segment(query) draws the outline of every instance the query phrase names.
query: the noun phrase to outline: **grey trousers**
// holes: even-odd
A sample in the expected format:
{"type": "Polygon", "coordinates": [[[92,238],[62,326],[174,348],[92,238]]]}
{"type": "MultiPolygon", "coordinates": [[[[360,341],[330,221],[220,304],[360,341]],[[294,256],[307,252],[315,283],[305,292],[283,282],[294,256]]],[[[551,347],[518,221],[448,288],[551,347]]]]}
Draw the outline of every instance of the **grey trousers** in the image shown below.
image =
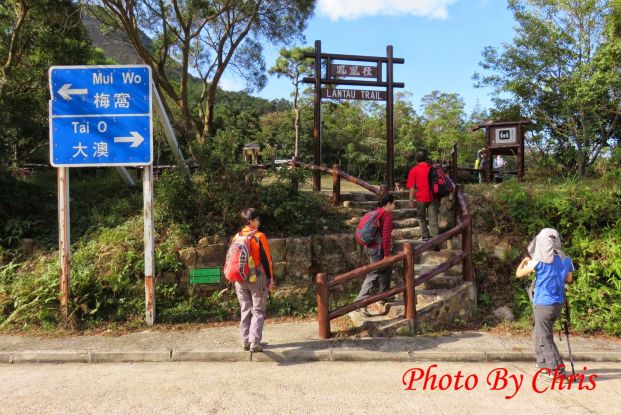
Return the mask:
{"type": "Polygon", "coordinates": [[[258,277],[256,282],[236,282],[235,285],[236,294],[240,304],[241,310],[240,335],[242,342],[260,343],[264,324],[267,293],[267,289],[262,281],[264,278],[258,277]]]}
{"type": "Polygon", "coordinates": [[[553,327],[554,323],[560,316],[562,308],[562,304],[556,304],[549,306],[533,305],[535,324],[533,334],[534,345],[537,358],[537,364],[539,368],[548,368],[552,370],[563,363],[562,359],[553,338],[553,327]]]}
{"type": "MultiPolygon", "coordinates": [[[[392,273],[392,267],[388,267],[383,269],[371,272],[367,274],[363,283],[360,291],[356,299],[357,300],[361,299],[370,295],[375,285],[379,285],[379,292],[389,290],[392,273]]],[[[382,246],[377,246],[375,247],[367,247],[365,249],[369,258],[369,262],[372,263],[379,261],[384,258],[382,246]]]]}
{"type": "Polygon", "coordinates": [[[436,201],[432,201],[430,202],[416,202],[417,215],[420,225],[423,238],[429,238],[438,235],[439,230],[438,223],[438,205],[436,201]]]}

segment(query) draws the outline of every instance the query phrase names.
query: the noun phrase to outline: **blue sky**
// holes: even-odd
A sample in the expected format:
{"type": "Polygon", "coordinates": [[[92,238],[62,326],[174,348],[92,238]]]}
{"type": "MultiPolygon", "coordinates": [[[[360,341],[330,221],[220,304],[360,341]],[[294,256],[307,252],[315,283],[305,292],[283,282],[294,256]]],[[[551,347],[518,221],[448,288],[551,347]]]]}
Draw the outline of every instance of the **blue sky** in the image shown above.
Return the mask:
{"type": "MultiPolygon", "coordinates": [[[[404,58],[405,64],[395,65],[394,80],[406,83],[403,90],[412,94],[412,101],[418,111],[422,97],[434,90],[459,94],[464,98],[467,113],[471,111],[478,102],[484,109],[491,105],[490,88],[475,89],[471,77],[475,71],[480,71],[479,64],[483,48],[488,45],[497,46],[512,39],[514,22],[512,15],[506,8],[506,0],[318,0],[318,5],[314,16],[309,22],[305,32],[306,40],[305,46],[312,46],[315,40],[322,40],[322,52],[380,56],[385,55],[386,45],[393,44],[394,56],[404,58]]],[[[290,97],[292,87],[289,80],[270,77],[267,87],[254,95],[270,99],[290,97]]],[[[268,68],[272,66],[278,54],[278,48],[265,45],[265,57],[268,68]]],[[[237,89],[241,86],[228,78],[221,86],[225,89],[237,89]]]]}

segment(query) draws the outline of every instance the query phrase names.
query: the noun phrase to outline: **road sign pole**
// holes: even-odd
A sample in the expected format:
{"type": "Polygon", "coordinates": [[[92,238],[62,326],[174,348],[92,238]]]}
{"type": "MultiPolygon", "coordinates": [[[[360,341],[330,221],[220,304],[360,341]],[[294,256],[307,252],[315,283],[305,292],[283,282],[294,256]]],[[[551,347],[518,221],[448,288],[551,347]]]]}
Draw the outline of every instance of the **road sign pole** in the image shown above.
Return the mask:
{"type": "Polygon", "coordinates": [[[154,276],[155,272],[154,251],[154,230],[153,207],[153,165],[146,165],[143,171],[143,189],[144,211],[144,228],[145,282],[145,321],[148,326],[153,326],[155,318],[155,295],[154,276]]]}
{"type": "Polygon", "coordinates": [[[60,306],[62,318],[67,322],[68,316],[69,288],[70,266],[70,215],[69,192],[69,168],[65,167],[57,168],[58,202],[59,245],[60,275],[60,306]]]}

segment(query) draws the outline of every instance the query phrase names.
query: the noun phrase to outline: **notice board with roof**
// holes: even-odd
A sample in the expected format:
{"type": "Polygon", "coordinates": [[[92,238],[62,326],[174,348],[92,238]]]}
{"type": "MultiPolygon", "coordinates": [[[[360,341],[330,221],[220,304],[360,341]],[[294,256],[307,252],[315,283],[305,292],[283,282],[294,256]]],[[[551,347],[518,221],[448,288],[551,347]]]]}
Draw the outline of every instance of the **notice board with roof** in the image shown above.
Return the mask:
{"type": "Polygon", "coordinates": [[[488,161],[484,172],[487,182],[491,182],[492,173],[493,157],[497,155],[502,155],[515,156],[517,160],[517,177],[521,182],[524,178],[524,130],[523,126],[532,123],[526,119],[521,121],[488,121],[473,128],[473,131],[483,128],[485,129],[486,142],[485,153],[488,161]]]}

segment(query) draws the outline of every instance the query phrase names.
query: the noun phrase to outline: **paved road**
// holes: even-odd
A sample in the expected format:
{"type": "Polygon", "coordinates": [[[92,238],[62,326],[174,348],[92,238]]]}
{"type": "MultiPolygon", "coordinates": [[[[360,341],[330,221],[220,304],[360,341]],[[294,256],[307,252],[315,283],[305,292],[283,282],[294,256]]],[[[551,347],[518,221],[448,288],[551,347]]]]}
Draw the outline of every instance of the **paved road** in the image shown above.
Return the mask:
{"type": "MultiPolygon", "coordinates": [[[[534,371],[532,363],[460,363],[440,362],[434,373],[439,384],[443,375],[452,374],[449,390],[432,390],[429,382],[425,391],[422,379],[411,382],[414,390],[405,390],[404,375],[409,369],[428,369],[432,363],[369,362],[363,363],[322,362],[284,365],[275,363],[239,362],[235,363],[155,363],[133,364],[72,364],[56,365],[44,364],[0,365],[0,414],[89,414],[151,414],[155,413],[178,414],[375,414],[383,413],[396,414],[549,414],[553,413],[590,414],[621,414],[621,363],[589,363],[587,374],[599,374],[593,390],[581,389],[575,383],[570,390],[548,390],[536,394],[531,384],[534,371]],[[515,384],[511,379],[504,390],[491,391],[487,381],[488,373],[503,366],[509,376],[524,377],[520,389],[516,392],[515,384]],[[457,374],[461,369],[460,390],[454,390],[457,374]],[[464,383],[469,375],[468,386],[471,390],[466,390],[464,383]],[[514,395],[510,400],[504,397],[514,395]]],[[[415,370],[405,375],[405,383],[420,374],[415,370]]],[[[446,375],[442,381],[445,387],[450,378],[446,375]]],[[[539,388],[550,387],[543,383],[537,383],[539,388]]]]}

